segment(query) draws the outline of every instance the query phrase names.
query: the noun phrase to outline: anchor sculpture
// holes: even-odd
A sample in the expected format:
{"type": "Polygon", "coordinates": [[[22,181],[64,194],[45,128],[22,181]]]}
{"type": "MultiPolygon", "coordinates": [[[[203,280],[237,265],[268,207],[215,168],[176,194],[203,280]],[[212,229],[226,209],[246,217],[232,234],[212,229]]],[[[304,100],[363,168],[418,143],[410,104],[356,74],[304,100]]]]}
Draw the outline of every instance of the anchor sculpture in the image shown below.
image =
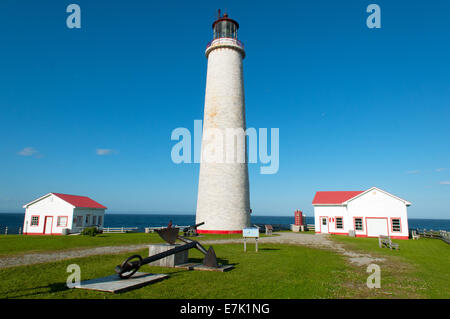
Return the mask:
{"type": "MultiPolygon", "coordinates": [[[[183,251],[195,248],[205,255],[203,262],[203,265],[207,267],[218,268],[217,257],[216,259],[215,251],[211,245],[207,251],[199,242],[178,235],[179,231],[179,228],[163,228],[165,229],[155,230],[163,240],[172,245],[175,244],[176,239],[182,240],[185,244],[143,259],[140,255],[133,255],[126,259],[122,264],[115,267],[115,271],[121,279],[127,279],[137,272],[140,267],[144,265],[177,253],[183,251]]],[[[199,226],[199,224],[196,225],[191,227],[199,226]]]]}

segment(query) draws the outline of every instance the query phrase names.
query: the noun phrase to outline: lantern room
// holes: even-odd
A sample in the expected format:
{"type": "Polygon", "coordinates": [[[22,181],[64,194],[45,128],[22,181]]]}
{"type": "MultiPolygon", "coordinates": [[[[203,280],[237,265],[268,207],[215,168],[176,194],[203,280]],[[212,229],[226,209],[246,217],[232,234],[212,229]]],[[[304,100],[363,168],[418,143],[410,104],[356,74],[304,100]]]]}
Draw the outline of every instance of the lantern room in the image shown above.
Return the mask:
{"type": "Polygon", "coordinates": [[[239,24],[234,20],[229,18],[227,13],[225,13],[222,17],[219,9],[218,12],[218,16],[217,20],[213,23],[212,27],[214,31],[214,39],[225,38],[230,38],[237,39],[237,31],[239,27],[239,24]]]}

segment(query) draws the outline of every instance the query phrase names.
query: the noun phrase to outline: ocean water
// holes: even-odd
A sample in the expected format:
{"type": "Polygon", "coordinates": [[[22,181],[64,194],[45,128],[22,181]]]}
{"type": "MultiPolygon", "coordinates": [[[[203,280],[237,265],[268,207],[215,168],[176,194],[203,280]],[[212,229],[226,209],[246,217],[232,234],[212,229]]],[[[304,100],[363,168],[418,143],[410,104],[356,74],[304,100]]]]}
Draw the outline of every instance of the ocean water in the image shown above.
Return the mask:
{"type": "MultiPolygon", "coordinates": [[[[144,231],[144,227],[153,227],[166,226],[171,219],[174,225],[183,226],[191,225],[195,224],[195,215],[189,214],[184,215],[176,214],[146,214],[142,213],[138,214],[134,213],[127,214],[121,213],[105,213],[104,227],[138,227],[140,231],[144,231]]],[[[408,221],[410,229],[445,230],[450,232],[450,219],[418,219],[410,218],[408,221]]],[[[0,234],[5,234],[5,227],[8,227],[8,234],[13,234],[18,233],[19,227],[23,227],[24,213],[0,213],[0,234]]],[[[251,216],[251,223],[257,225],[271,224],[277,228],[288,229],[290,224],[294,224],[294,216],[257,216],[251,216]]],[[[306,216],[306,224],[314,224],[314,220],[312,216],[306,216]]]]}

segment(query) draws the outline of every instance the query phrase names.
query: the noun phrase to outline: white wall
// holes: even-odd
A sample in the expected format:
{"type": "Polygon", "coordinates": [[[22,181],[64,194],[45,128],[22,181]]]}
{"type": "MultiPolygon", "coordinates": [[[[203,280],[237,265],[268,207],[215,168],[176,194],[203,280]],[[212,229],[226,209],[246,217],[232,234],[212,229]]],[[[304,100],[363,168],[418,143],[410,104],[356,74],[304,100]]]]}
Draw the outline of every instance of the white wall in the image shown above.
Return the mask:
{"type": "Polygon", "coordinates": [[[93,209],[79,208],[75,208],[73,218],[73,224],[72,231],[75,232],[81,231],[84,227],[95,226],[103,227],[104,223],[104,217],[105,209],[93,209]],[[77,216],[81,216],[82,218],[82,226],[80,227],[79,228],[76,224],[76,220],[77,216]],[[99,226],[98,219],[99,216],[102,216],[101,224],[99,226]],[[86,215],[89,215],[89,221],[86,225],[86,215]],[[94,225],[93,222],[93,216],[96,216],[96,222],[94,225]]]}
{"type": "Polygon", "coordinates": [[[314,206],[315,224],[315,233],[322,233],[322,227],[320,217],[328,217],[328,229],[329,233],[344,233],[348,232],[346,220],[347,213],[345,207],[336,205],[334,206],[329,205],[325,206],[314,206]],[[336,217],[344,217],[344,229],[336,229],[336,217]],[[330,218],[332,219],[330,223],[330,218]]]}
{"type": "Polygon", "coordinates": [[[328,217],[329,229],[329,233],[344,234],[348,234],[349,230],[354,230],[354,217],[363,217],[363,231],[355,231],[357,236],[367,236],[367,224],[373,220],[372,226],[376,229],[380,229],[380,234],[384,235],[386,234],[394,238],[398,237],[406,239],[409,237],[407,214],[407,206],[403,201],[390,195],[378,189],[374,189],[348,202],[347,206],[341,205],[330,205],[314,206],[315,222],[315,233],[321,232],[321,224],[320,217],[328,217]],[[400,218],[401,226],[401,232],[392,232],[392,218],[400,218]],[[344,216],[343,230],[336,229],[336,217],[344,216]],[[384,219],[387,223],[387,227],[381,227],[379,222],[375,226],[375,219],[384,219]],[[330,222],[330,218],[335,220],[330,222]]]}
{"type": "MultiPolygon", "coordinates": [[[[225,231],[237,232],[250,225],[250,206],[248,168],[246,163],[240,163],[237,159],[225,164],[225,154],[219,163],[210,163],[202,161],[200,167],[197,205],[196,214],[196,223],[204,222],[205,224],[199,227],[199,231],[225,231]]],[[[226,40],[220,39],[221,41],[214,41],[207,51],[208,62],[204,112],[204,131],[210,129],[220,129],[224,136],[227,128],[240,128],[245,131],[246,127],[245,120],[245,111],[243,77],[243,51],[233,39],[226,40]]],[[[211,142],[207,143],[205,134],[203,134],[202,147],[202,155],[205,149],[213,150],[223,145],[216,145],[211,142]]],[[[227,146],[225,141],[224,150],[227,146]]]]}
{"type": "Polygon", "coordinates": [[[356,234],[367,234],[367,218],[387,218],[389,236],[408,236],[407,206],[404,202],[392,196],[377,189],[374,189],[353,200],[349,201],[347,207],[349,216],[353,225],[353,217],[364,217],[363,224],[365,229],[361,232],[356,232],[356,234]],[[391,218],[401,218],[401,232],[392,232],[391,218]]]}
{"type": "Polygon", "coordinates": [[[51,195],[27,207],[25,214],[23,230],[24,233],[33,234],[43,234],[44,232],[45,216],[53,216],[52,227],[52,233],[56,234],[61,233],[63,228],[71,228],[72,222],[73,206],[64,201],[58,197],[53,195],[51,195]],[[57,216],[67,216],[67,227],[57,227],[57,216]],[[39,222],[38,226],[31,226],[31,216],[39,216],[39,222]]]}

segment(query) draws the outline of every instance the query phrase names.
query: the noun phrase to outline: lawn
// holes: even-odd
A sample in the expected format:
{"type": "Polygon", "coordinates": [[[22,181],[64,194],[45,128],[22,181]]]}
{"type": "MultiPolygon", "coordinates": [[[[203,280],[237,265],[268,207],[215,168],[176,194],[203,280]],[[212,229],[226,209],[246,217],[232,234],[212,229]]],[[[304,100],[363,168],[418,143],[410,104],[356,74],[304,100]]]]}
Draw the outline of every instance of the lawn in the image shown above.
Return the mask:
{"type": "MultiPolygon", "coordinates": [[[[146,234],[144,233],[127,233],[125,234],[101,234],[94,237],[78,235],[70,236],[54,236],[10,235],[0,235],[0,256],[13,255],[28,253],[48,251],[59,251],[63,250],[85,248],[105,246],[134,245],[150,243],[159,243],[164,241],[155,233],[146,234]]],[[[241,234],[218,235],[212,234],[207,234],[196,237],[191,238],[199,241],[218,239],[229,239],[242,238],[241,234]]]]}
{"type": "Polygon", "coordinates": [[[387,281],[399,287],[411,286],[416,293],[426,298],[442,298],[446,299],[450,298],[450,245],[438,239],[433,239],[421,238],[418,240],[394,240],[392,241],[399,244],[400,250],[392,250],[385,248],[379,248],[377,238],[355,238],[344,236],[332,236],[332,239],[347,246],[353,250],[364,252],[368,252],[374,256],[389,258],[385,268],[381,267],[383,279],[383,270],[386,269],[385,276],[387,281]]]}
{"type": "MultiPolygon", "coordinates": [[[[114,294],[76,289],[68,289],[65,285],[68,274],[65,270],[69,264],[78,264],[81,268],[81,279],[85,280],[113,274],[113,268],[131,254],[96,256],[30,266],[24,266],[0,270],[0,298],[336,298],[352,296],[352,292],[343,283],[355,280],[355,276],[351,272],[343,257],[328,251],[297,246],[268,244],[260,245],[259,252],[251,251],[243,253],[243,246],[238,244],[214,245],[219,262],[235,265],[235,269],[224,273],[216,272],[189,271],[181,269],[143,266],[140,271],[171,274],[169,278],[136,290],[118,294],[114,294]]],[[[201,261],[202,254],[192,249],[189,258],[194,261],[201,261]]],[[[147,250],[138,252],[146,257],[147,250]]]]}
{"type": "MultiPolygon", "coordinates": [[[[0,298],[217,298],[403,298],[449,298],[450,270],[449,245],[439,240],[423,239],[416,241],[394,241],[400,244],[399,252],[378,248],[377,239],[365,238],[353,238],[342,236],[332,236],[333,240],[344,245],[347,250],[369,253],[375,257],[383,257],[385,261],[377,262],[382,269],[380,289],[369,289],[366,285],[366,266],[356,266],[348,262],[346,258],[334,251],[294,245],[259,243],[259,252],[254,252],[254,244],[248,244],[248,251],[244,253],[242,244],[229,244],[213,245],[220,263],[235,265],[235,269],[225,273],[215,272],[189,271],[183,269],[142,266],[141,271],[170,274],[169,278],[140,289],[119,294],[114,294],[66,288],[67,266],[71,264],[78,264],[81,268],[81,279],[86,280],[110,275],[114,273],[114,267],[134,253],[102,255],[34,265],[0,269],[0,298]]],[[[0,249],[8,255],[12,247],[15,253],[29,251],[32,247],[30,242],[41,243],[40,250],[56,250],[79,247],[81,242],[86,247],[157,242],[162,242],[156,234],[115,234],[96,237],[72,236],[47,237],[41,236],[2,236],[0,243],[8,243],[9,247],[0,244],[0,249]]],[[[242,238],[238,235],[206,235],[198,238],[201,242],[207,239],[242,238]]],[[[190,261],[201,262],[203,255],[194,249],[189,252],[190,261]]],[[[144,257],[148,255],[148,250],[144,249],[138,252],[144,257]]]]}

